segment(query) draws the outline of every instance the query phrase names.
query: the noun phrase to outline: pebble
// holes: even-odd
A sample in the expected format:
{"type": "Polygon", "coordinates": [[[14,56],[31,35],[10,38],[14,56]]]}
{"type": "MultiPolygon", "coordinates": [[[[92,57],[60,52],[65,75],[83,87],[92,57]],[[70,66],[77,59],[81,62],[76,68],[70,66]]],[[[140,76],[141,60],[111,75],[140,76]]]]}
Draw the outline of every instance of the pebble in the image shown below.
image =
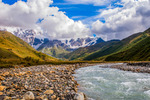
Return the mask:
{"type": "Polygon", "coordinates": [[[3,91],[6,87],[7,86],[0,86],[0,91],[3,91]]]}
{"type": "Polygon", "coordinates": [[[78,84],[77,83],[72,75],[77,68],[86,67],[84,66],[89,66],[89,64],[84,64],[79,66],[79,64],[74,64],[70,65],[42,65],[26,67],[20,66],[22,67],[16,66],[16,68],[4,68],[0,70],[0,95],[2,95],[7,96],[4,98],[8,99],[9,97],[15,99],[15,100],[20,99],[28,99],[47,100],[51,99],[58,100],[73,100],[76,93],[78,84]]]}
{"type": "Polygon", "coordinates": [[[77,93],[76,93],[74,97],[74,100],[86,100],[85,94],[81,92],[77,93]]]}
{"type": "Polygon", "coordinates": [[[12,98],[7,96],[6,97],[5,95],[4,100],[12,100],[12,98]]]}
{"type": "Polygon", "coordinates": [[[46,94],[53,94],[55,92],[52,90],[47,90],[43,93],[46,94]]]}
{"type": "MultiPolygon", "coordinates": [[[[117,65],[109,66],[109,68],[114,68],[126,71],[130,71],[138,73],[150,73],[150,64],[148,63],[144,64],[146,63],[141,64],[143,63],[123,63],[125,64],[117,65]]],[[[104,68],[107,68],[107,66],[103,66],[104,68]]],[[[101,66],[101,67],[102,67],[102,66],[101,66]]]]}
{"type": "Polygon", "coordinates": [[[3,92],[0,92],[0,95],[3,95],[3,92]]]}
{"type": "Polygon", "coordinates": [[[30,91],[29,91],[25,93],[23,97],[24,100],[34,100],[35,99],[34,94],[30,91]]]}

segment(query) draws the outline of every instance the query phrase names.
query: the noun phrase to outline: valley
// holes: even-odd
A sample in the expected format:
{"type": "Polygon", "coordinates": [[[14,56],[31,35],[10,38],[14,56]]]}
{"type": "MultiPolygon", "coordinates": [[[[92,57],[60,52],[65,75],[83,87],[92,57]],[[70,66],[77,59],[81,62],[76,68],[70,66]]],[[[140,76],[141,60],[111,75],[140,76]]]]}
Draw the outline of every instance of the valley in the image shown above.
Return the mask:
{"type": "Polygon", "coordinates": [[[150,100],[150,24],[150,0],[0,0],[0,100],[150,100]]]}
{"type": "Polygon", "coordinates": [[[18,30],[18,32],[14,31],[14,33],[12,33],[20,38],[21,38],[32,46],[39,51],[55,58],[63,60],[88,61],[92,60],[93,61],[141,61],[145,60],[149,61],[149,36],[150,32],[149,31],[150,29],[147,29],[146,31],[134,34],[124,39],[120,40],[115,40],[105,41],[100,38],[82,38],[66,40],[50,40],[46,38],[40,39],[36,37],[36,32],[32,30],[24,30],[23,32],[18,30]],[[137,53],[135,52],[140,52],[135,56],[133,56],[137,53]],[[28,39],[23,37],[28,37],[26,36],[30,37],[28,39]],[[147,57],[145,57],[145,55],[147,52],[147,57]],[[142,48],[141,49],[142,46],[147,46],[142,48]],[[142,55],[141,53],[143,53],[143,57],[142,55]]]}

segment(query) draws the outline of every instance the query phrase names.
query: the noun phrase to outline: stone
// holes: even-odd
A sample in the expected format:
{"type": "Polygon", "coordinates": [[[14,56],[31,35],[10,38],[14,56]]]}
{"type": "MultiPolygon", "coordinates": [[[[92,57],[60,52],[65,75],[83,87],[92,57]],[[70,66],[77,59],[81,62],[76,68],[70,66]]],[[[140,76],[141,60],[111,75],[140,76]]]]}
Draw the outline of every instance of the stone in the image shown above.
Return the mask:
{"type": "Polygon", "coordinates": [[[63,97],[61,97],[61,100],[65,100],[65,98],[63,97]]]}
{"type": "Polygon", "coordinates": [[[55,71],[50,71],[50,73],[55,73],[55,71]]]}
{"type": "Polygon", "coordinates": [[[1,76],[0,75],[0,80],[5,80],[5,78],[1,76]]]}
{"type": "Polygon", "coordinates": [[[86,100],[85,94],[81,92],[77,93],[76,93],[74,97],[74,100],[86,100]]]}
{"type": "Polygon", "coordinates": [[[30,91],[29,91],[25,93],[23,97],[24,100],[34,100],[35,99],[34,94],[30,91]]]}
{"type": "Polygon", "coordinates": [[[41,95],[43,96],[40,96],[36,99],[41,100],[48,100],[47,96],[45,95],[41,95]]]}
{"type": "Polygon", "coordinates": [[[2,91],[7,87],[4,86],[0,86],[0,91],[2,91]]]}
{"type": "Polygon", "coordinates": [[[59,96],[56,100],[60,100],[59,96]]]}
{"type": "Polygon", "coordinates": [[[55,92],[52,90],[47,90],[43,93],[46,94],[53,94],[55,92]]]}
{"type": "Polygon", "coordinates": [[[2,89],[4,91],[0,91],[0,100],[2,97],[8,96],[15,100],[19,99],[22,100],[31,100],[33,99],[31,95],[31,93],[27,93],[27,91],[31,91],[34,98],[36,100],[74,100],[74,94],[76,94],[77,88],[77,83],[72,75],[73,71],[77,68],[72,68],[70,67],[75,67],[75,65],[52,65],[52,67],[49,67],[49,65],[42,65],[38,66],[24,67],[25,68],[20,67],[17,69],[12,68],[11,70],[7,69],[2,69],[0,72],[1,73],[0,78],[0,82],[3,84],[0,84],[0,86],[6,86],[6,88],[2,89]],[[4,73],[4,77],[3,75],[4,73]]]}
{"type": "Polygon", "coordinates": [[[3,92],[0,92],[0,95],[3,95],[3,92]]]}
{"type": "Polygon", "coordinates": [[[8,76],[9,74],[9,72],[6,72],[2,75],[4,76],[8,76]]]}
{"type": "Polygon", "coordinates": [[[51,99],[55,100],[54,99],[56,98],[56,95],[54,95],[50,97],[52,98],[51,99]]]}
{"type": "Polygon", "coordinates": [[[6,97],[5,95],[4,100],[12,100],[12,98],[7,96],[6,97]]]}

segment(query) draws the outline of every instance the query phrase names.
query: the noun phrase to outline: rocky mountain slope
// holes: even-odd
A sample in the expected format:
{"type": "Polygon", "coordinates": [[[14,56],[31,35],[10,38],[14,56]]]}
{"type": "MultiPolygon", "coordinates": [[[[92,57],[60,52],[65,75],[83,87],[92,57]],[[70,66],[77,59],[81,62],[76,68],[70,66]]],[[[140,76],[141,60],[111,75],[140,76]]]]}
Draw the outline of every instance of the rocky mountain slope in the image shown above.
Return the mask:
{"type": "Polygon", "coordinates": [[[64,56],[65,55],[73,51],[78,48],[83,47],[84,47],[100,43],[100,42],[104,42],[105,41],[100,38],[79,38],[77,39],[65,40],[65,42],[60,40],[54,40],[44,39],[43,43],[41,44],[37,50],[38,50],[46,54],[59,58],[63,58],[64,56]]]}

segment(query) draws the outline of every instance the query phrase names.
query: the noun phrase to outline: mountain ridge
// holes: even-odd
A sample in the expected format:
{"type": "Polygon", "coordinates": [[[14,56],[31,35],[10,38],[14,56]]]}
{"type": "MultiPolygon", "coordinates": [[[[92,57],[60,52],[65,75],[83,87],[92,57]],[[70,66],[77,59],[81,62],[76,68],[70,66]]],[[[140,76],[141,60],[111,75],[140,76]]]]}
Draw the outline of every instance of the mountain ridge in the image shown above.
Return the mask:
{"type": "MultiPolygon", "coordinates": [[[[109,61],[125,61],[123,60],[127,61],[130,60],[128,61],[132,60],[131,61],[135,60],[139,61],[140,60],[145,60],[143,59],[139,59],[137,56],[136,59],[131,59],[132,56],[136,56],[137,54],[141,50],[144,52],[142,53],[147,52],[143,50],[142,44],[146,43],[148,43],[144,45],[149,45],[148,42],[148,40],[150,40],[149,37],[149,35],[148,35],[150,31],[148,30],[150,29],[147,30],[146,31],[135,34],[132,35],[122,40],[116,44],[110,46],[105,49],[101,50],[99,50],[99,51],[92,54],[84,58],[83,60],[93,60],[100,61],[98,60],[109,61]],[[136,51],[135,49],[139,49],[137,50],[138,52],[133,52],[131,51],[136,51]],[[126,52],[130,52],[133,54],[131,55],[126,52]],[[141,44],[140,48],[137,48],[139,44],[140,46],[141,44]],[[123,54],[124,52],[124,56],[122,56],[121,55],[123,54]],[[128,55],[130,57],[125,57],[128,55]],[[129,59],[124,59],[126,58],[131,58],[129,59]],[[121,57],[119,59],[119,56],[121,56],[121,57]],[[114,57],[118,57],[118,58],[116,58],[114,57]],[[147,37],[148,39],[146,39],[147,37]]],[[[148,47],[147,50],[149,50],[150,51],[148,47]]],[[[142,56],[147,56],[145,55],[144,55],[142,56]]]]}
{"type": "Polygon", "coordinates": [[[100,42],[104,42],[104,40],[103,40],[99,37],[94,37],[96,38],[92,37],[82,38],[73,39],[59,40],[53,39],[55,40],[51,40],[47,38],[42,36],[42,32],[39,32],[32,29],[28,29],[14,28],[0,28],[0,30],[7,31],[9,31],[16,36],[20,38],[29,44],[37,50],[44,53],[48,55],[50,55],[57,58],[63,58],[64,55],[69,53],[81,47],[85,47],[100,43],[100,42]]]}
{"type": "Polygon", "coordinates": [[[39,61],[55,61],[58,59],[48,56],[47,55],[37,51],[33,48],[30,45],[19,38],[15,36],[9,32],[5,31],[0,31],[0,59],[2,63],[2,61],[14,63],[10,61],[17,61],[19,62],[20,60],[20,63],[25,61],[25,59],[29,59],[39,61]]]}

